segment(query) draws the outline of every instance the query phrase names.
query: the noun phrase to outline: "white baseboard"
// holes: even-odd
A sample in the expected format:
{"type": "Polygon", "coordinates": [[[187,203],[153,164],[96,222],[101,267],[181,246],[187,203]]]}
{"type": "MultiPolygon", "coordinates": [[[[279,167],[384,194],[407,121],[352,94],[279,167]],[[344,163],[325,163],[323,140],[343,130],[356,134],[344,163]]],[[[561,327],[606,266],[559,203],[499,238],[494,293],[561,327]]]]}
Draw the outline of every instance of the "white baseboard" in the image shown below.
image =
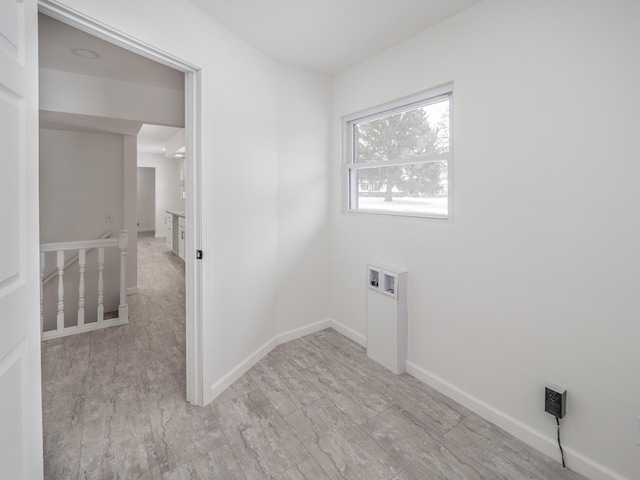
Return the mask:
{"type": "Polygon", "coordinates": [[[275,336],[257,349],[241,362],[226,375],[211,386],[210,390],[211,394],[210,398],[204,399],[206,404],[213,400],[250,369],[272,350],[278,345],[330,327],[331,323],[331,319],[325,319],[306,326],[291,330],[275,336]]]}
{"type": "Polygon", "coordinates": [[[130,287],[126,289],[126,296],[138,294],[139,292],[139,288],[137,287],[130,287]]]}
{"type": "Polygon", "coordinates": [[[325,319],[306,326],[291,330],[278,335],[276,338],[279,345],[316,332],[331,327],[331,319],[325,319]]]}
{"type": "Polygon", "coordinates": [[[61,331],[54,330],[41,333],[41,340],[44,341],[56,338],[59,338],[97,330],[117,326],[128,324],[128,319],[114,318],[101,321],[102,322],[94,322],[85,324],[81,327],[74,326],[65,328],[61,331]]]}
{"type": "Polygon", "coordinates": [[[154,236],[154,238],[166,238],[166,232],[165,234],[159,233],[161,234],[156,233],[154,236]]]}
{"type": "Polygon", "coordinates": [[[151,229],[139,229],[138,228],[137,233],[144,233],[151,232],[155,232],[155,229],[153,228],[149,228],[151,229]]]}
{"type": "Polygon", "coordinates": [[[331,319],[331,327],[338,332],[362,346],[366,348],[366,337],[352,329],[339,322],[334,319],[331,319]]]}
{"type": "MultiPolygon", "coordinates": [[[[439,377],[409,361],[407,361],[407,373],[461,404],[480,416],[513,435],[533,448],[554,459],[558,457],[558,448],[555,438],[545,436],[540,432],[526,425],[505,413],[495,408],[439,377]]],[[[599,464],[570,448],[564,447],[565,459],[570,469],[592,480],[632,480],[618,474],[599,464]]]]}
{"type": "Polygon", "coordinates": [[[274,337],[262,345],[228,373],[210,387],[211,397],[204,399],[204,403],[207,404],[213,400],[223,392],[232,384],[249,370],[266,355],[278,345],[277,337],[274,337]]]}

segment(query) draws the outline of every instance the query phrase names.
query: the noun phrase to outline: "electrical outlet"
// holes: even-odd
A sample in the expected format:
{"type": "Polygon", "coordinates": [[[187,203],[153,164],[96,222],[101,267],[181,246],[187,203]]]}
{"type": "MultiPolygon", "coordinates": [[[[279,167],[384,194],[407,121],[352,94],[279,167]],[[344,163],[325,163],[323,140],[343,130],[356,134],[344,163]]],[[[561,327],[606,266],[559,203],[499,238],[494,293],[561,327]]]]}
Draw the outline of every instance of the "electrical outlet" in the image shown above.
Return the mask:
{"type": "Polygon", "coordinates": [[[110,213],[106,213],[105,216],[105,223],[111,223],[113,222],[113,218],[111,214],[110,213]]]}
{"type": "Polygon", "coordinates": [[[557,418],[563,418],[566,413],[566,389],[563,388],[556,385],[549,385],[545,387],[545,411],[557,418]]]}

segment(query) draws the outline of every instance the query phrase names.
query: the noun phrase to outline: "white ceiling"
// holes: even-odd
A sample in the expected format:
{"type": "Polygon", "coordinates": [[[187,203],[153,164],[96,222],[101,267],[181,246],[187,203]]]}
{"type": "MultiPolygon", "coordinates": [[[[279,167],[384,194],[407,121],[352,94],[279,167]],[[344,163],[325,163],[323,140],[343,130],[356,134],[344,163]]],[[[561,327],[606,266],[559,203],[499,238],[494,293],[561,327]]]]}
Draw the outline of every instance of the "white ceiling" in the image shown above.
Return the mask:
{"type": "Polygon", "coordinates": [[[482,0],[187,0],[268,55],[281,62],[306,68],[330,75],[335,74],[477,3],[482,0]]]}
{"type": "MultiPolygon", "coordinates": [[[[331,75],[339,72],[477,3],[482,0],[187,0],[191,3],[277,61],[331,75]]],[[[150,85],[184,91],[184,74],[74,28],[45,15],[39,14],[39,54],[41,67],[121,81],[150,85]],[[73,49],[85,49],[97,52],[98,58],[84,58],[73,53],[73,49]]],[[[139,123],[76,115],[41,112],[41,128],[47,128],[132,134],[140,127],[139,123]]],[[[160,153],[162,143],[175,134],[176,128],[144,125],[140,131],[139,148],[144,151],[160,153]]]]}
{"type": "Polygon", "coordinates": [[[39,119],[41,128],[94,133],[111,133],[125,135],[137,135],[143,123],[136,121],[71,113],[55,112],[40,110],[39,119]]]}
{"type": "Polygon", "coordinates": [[[185,78],[184,74],[72,27],[40,13],[39,18],[39,67],[133,83],[138,83],[176,90],[183,91],[185,78]],[[98,54],[98,58],[84,58],[73,53],[73,49],[80,49],[91,50],[98,54]]]}
{"type": "MultiPolygon", "coordinates": [[[[184,91],[184,74],[100,39],[40,13],[39,18],[39,57],[40,67],[120,81],[156,86],[175,90],[184,91]],[[98,58],[86,58],[73,54],[73,49],[83,49],[90,50],[98,54],[98,58]]],[[[40,111],[40,127],[50,129],[99,133],[109,133],[138,136],[138,150],[144,152],[162,154],[164,143],[177,132],[178,128],[151,125],[129,120],[47,111],[40,111]]]]}
{"type": "Polygon", "coordinates": [[[140,129],[138,136],[138,152],[160,154],[164,154],[164,147],[165,143],[182,129],[177,128],[145,124],[140,129]]]}

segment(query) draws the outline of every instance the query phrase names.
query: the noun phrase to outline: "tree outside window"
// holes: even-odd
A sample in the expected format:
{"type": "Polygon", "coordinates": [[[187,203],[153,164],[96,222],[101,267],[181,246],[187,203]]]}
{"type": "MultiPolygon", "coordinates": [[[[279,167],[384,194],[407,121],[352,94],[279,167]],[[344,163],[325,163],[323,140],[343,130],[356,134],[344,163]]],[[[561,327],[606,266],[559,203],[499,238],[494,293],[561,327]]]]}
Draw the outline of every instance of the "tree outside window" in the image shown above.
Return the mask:
{"type": "Polygon", "coordinates": [[[378,112],[353,120],[347,120],[347,127],[351,137],[350,154],[347,165],[349,192],[349,211],[356,211],[445,218],[449,216],[450,112],[451,92],[385,112],[384,107],[378,112]]]}

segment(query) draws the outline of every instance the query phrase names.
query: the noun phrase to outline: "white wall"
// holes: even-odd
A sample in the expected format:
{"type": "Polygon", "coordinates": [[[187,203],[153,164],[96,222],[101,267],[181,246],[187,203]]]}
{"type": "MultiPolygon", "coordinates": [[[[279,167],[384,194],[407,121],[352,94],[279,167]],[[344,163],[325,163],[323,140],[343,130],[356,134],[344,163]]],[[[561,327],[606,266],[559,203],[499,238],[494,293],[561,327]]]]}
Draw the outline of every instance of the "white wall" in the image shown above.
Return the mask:
{"type": "Polygon", "coordinates": [[[165,215],[167,210],[179,212],[185,211],[185,201],[181,198],[180,183],[180,170],[184,160],[166,158],[161,154],[155,154],[142,152],[138,152],[138,167],[147,167],[155,169],[155,206],[154,217],[156,237],[166,237],[165,215]]]}
{"type": "Polygon", "coordinates": [[[40,68],[40,110],[113,118],[179,127],[184,127],[184,91],[119,81],[42,68],[40,68]]]}
{"type": "MultiPolygon", "coordinates": [[[[39,138],[40,202],[40,243],[63,241],[96,239],[110,231],[115,239],[123,227],[123,162],[124,148],[122,135],[72,132],[41,129],[39,138]],[[108,213],[111,217],[111,223],[105,218],[108,213]]],[[[105,312],[117,310],[119,295],[119,253],[117,249],[106,249],[105,254],[105,312]]],[[[97,302],[97,260],[96,251],[88,253],[86,281],[87,322],[94,321],[97,302]]],[[[77,266],[65,272],[65,303],[66,325],[75,325],[78,299],[77,292],[77,266]]],[[[45,286],[45,325],[46,329],[55,328],[55,316],[57,301],[57,284],[54,280],[45,286]]],[[[45,277],[55,269],[55,256],[51,254],[46,257],[45,277]]],[[[135,279],[135,272],[129,271],[129,275],[135,279]]],[[[67,261],[73,255],[67,255],[67,261]]]]}
{"type": "Polygon", "coordinates": [[[637,287],[640,268],[640,206],[637,183],[640,176],[637,141],[640,124],[639,2],[632,1],[526,1],[488,0],[336,76],[333,99],[333,157],[331,225],[332,249],[331,295],[333,317],[361,335],[365,335],[365,270],[367,262],[382,262],[407,268],[409,275],[409,361],[412,372],[558,459],[554,419],[543,411],[543,387],[549,381],[568,388],[568,413],[563,422],[563,442],[570,467],[594,478],[638,479],[640,460],[637,429],[640,412],[640,326],[637,287]],[[339,117],[450,81],[454,81],[454,223],[341,214],[342,178],[339,117]]]}
{"type": "Polygon", "coordinates": [[[326,319],[330,316],[328,275],[329,267],[328,204],[329,169],[328,158],[330,95],[330,81],[329,77],[282,65],[278,67],[278,283],[277,313],[279,333],[291,331],[311,323],[326,319]]]}
{"type": "Polygon", "coordinates": [[[124,177],[123,182],[123,218],[124,228],[128,233],[128,248],[126,258],[127,282],[127,294],[132,294],[137,293],[137,137],[132,135],[123,135],[123,173],[124,177]]]}
{"type": "Polygon", "coordinates": [[[40,129],[40,232],[41,242],[50,242],[70,240],[96,239],[109,230],[115,237],[123,227],[123,135],[74,132],[40,129]],[[105,214],[111,214],[112,222],[107,222],[105,214]]]}
{"type": "Polygon", "coordinates": [[[156,218],[156,211],[155,206],[156,202],[155,175],[155,168],[151,167],[137,167],[137,223],[139,232],[155,232],[156,218]]]}

